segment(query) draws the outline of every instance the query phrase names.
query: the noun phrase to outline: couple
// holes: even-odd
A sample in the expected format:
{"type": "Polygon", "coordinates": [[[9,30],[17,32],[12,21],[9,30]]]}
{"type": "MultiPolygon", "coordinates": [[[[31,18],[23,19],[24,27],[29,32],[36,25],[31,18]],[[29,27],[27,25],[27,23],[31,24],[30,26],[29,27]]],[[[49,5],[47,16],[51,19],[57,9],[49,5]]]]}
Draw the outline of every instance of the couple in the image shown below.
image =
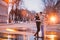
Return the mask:
{"type": "Polygon", "coordinates": [[[42,12],[40,12],[40,17],[38,13],[35,15],[36,24],[37,30],[37,32],[33,35],[39,37],[39,33],[41,24],[41,20],[42,12]]]}

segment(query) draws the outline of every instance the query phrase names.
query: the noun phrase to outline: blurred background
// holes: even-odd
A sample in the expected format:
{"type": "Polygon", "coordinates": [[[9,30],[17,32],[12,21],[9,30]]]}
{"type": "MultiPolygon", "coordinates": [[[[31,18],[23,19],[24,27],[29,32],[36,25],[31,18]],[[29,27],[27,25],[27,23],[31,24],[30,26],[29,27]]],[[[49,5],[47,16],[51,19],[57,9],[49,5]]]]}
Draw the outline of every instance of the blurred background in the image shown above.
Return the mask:
{"type": "Polygon", "coordinates": [[[37,29],[36,30],[35,18],[35,14],[38,13],[39,13],[39,16],[41,11],[43,14],[43,19],[42,17],[43,21],[41,22],[43,22],[42,26],[43,24],[43,29],[41,26],[41,30],[39,34],[41,37],[42,37],[43,34],[44,36],[44,38],[41,38],[39,40],[44,40],[42,39],[47,40],[59,40],[60,39],[59,35],[60,37],[60,0],[0,0],[0,40],[34,40],[35,36],[34,38],[34,33],[35,33],[37,29]]]}

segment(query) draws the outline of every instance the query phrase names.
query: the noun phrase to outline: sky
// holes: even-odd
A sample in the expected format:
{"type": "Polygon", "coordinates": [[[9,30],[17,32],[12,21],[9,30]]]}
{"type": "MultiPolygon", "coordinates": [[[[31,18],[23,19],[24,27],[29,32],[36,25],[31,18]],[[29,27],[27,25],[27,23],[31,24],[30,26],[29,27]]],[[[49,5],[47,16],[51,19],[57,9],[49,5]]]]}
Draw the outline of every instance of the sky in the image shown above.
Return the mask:
{"type": "MultiPolygon", "coordinates": [[[[26,9],[30,11],[41,12],[43,12],[45,7],[43,0],[21,0],[24,1],[19,3],[20,6],[17,8],[20,9],[21,8],[26,9]],[[22,4],[21,5],[21,3],[22,3],[22,4]]],[[[11,10],[11,6],[10,4],[9,11],[11,10]]],[[[54,3],[58,2],[56,1],[58,0],[52,0],[57,2],[54,3]]],[[[46,1],[47,5],[48,4],[47,0],[46,1]]],[[[14,8],[15,8],[15,7],[14,6],[14,8]]]]}
{"type": "MultiPolygon", "coordinates": [[[[23,1],[21,5],[21,2],[19,5],[21,6],[18,7],[19,9],[22,8],[26,9],[30,11],[41,12],[43,11],[45,7],[43,1],[41,0],[21,0],[23,1]]],[[[12,8],[10,3],[9,10],[8,9],[9,13],[11,9],[12,8]]]]}
{"type": "Polygon", "coordinates": [[[21,7],[28,9],[29,11],[33,11],[38,12],[43,11],[45,7],[43,1],[41,0],[23,0],[23,5],[22,3],[23,6],[21,7]]]}

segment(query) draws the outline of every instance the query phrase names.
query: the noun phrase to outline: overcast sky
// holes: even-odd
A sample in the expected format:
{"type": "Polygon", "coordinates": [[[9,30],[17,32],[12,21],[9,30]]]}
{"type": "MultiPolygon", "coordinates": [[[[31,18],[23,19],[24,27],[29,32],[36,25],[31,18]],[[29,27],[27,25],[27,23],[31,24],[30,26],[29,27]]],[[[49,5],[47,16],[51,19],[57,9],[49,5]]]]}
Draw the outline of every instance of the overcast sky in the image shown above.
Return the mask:
{"type": "Polygon", "coordinates": [[[34,11],[38,12],[43,11],[45,7],[43,1],[41,0],[23,0],[23,5],[24,7],[22,8],[25,8],[31,11],[34,11]]]}

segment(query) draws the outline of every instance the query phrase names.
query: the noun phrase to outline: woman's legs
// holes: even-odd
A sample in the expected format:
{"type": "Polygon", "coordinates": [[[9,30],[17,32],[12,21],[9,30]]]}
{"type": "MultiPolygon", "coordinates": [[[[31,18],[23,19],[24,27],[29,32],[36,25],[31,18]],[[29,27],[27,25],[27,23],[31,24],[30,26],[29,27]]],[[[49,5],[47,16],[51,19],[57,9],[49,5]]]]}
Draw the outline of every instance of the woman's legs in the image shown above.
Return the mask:
{"type": "Polygon", "coordinates": [[[37,36],[35,35],[40,36],[38,35],[40,30],[40,25],[41,23],[40,22],[36,22],[37,30],[37,31],[34,36],[37,36]]]}

